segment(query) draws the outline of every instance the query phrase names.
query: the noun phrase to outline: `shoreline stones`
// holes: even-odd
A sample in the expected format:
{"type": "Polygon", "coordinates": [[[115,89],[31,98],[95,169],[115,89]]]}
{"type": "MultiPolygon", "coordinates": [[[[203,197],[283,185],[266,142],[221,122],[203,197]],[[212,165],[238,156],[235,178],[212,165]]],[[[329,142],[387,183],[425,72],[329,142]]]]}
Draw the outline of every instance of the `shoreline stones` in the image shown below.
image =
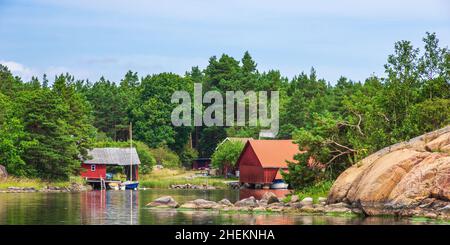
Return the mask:
{"type": "Polygon", "coordinates": [[[343,203],[339,203],[330,205],[324,205],[320,203],[316,204],[313,204],[312,198],[305,198],[301,201],[291,202],[286,203],[281,201],[275,202],[267,203],[267,199],[270,200],[273,196],[269,194],[264,198],[266,199],[256,200],[253,196],[238,201],[234,204],[227,199],[223,199],[217,202],[203,199],[198,199],[186,202],[180,205],[170,196],[159,197],[152,202],[146,205],[151,208],[160,208],[160,207],[177,209],[175,208],[198,210],[232,211],[243,212],[263,212],[286,213],[311,214],[320,215],[324,215],[328,213],[337,213],[361,215],[364,214],[356,207],[351,207],[347,204],[343,203]]]}
{"type": "Polygon", "coordinates": [[[74,183],[73,183],[69,186],[65,187],[47,186],[41,189],[37,189],[34,187],[9,187],[6,189],[0,190],[0,193],[22,193],[43,192],[78,192],[89,191],[93,188],[89,185],[85,185],[74,183]]]}
{"type": "Polygon", "coordinates": [[[170,196],[164,196],[154,200],[153,202],[147,204],[146,206],[162,208],[175,208],[179,207],[179,204],[170,196]]]}
{"type": "Polygon", "coordinates": [[[241,188],[241,186],[239,182],[228,182],[227,184],[229,189],[235,189],[237,190],[241,188]]]}
{"type": "Polygon", "coordinates": [[[178,184],[170,185],[169,189],[200,189],[215,190],[216,188],[217,187],[206,185],[207,184],[199,185],[194,185],[187,183],[189,184],[178,184]]]}
{"type": "Polygon", "coordinates": [[[257,201],[252,195],[251,197],[240,200],[235,203],[235,207],[244,207],[251,208],[259,206],[257,201]]]}
{"type": "Polygon", "coordinates": [[[197,199],[193,201],[190,201],[181,205],[180,208],[201,209],[211,209],[217,206],[218,205],[216,202],[202,199],[197,199]]]}
{"type": "Polygon", "coordinates": [[[218,204],[230,207],[230,206],[234,206],[234,204],[229,201],[230,200],[223,198],[225,199],[220,200],[218,203],[218,204]]]}
{"type": "Polygon", "coordinates": [[[266,192],[262,197],[260,201],[257,203],[262,204],[266,204],[279,203],[279,199],[278,198],[274,193],[270,192],[266,192]]]}

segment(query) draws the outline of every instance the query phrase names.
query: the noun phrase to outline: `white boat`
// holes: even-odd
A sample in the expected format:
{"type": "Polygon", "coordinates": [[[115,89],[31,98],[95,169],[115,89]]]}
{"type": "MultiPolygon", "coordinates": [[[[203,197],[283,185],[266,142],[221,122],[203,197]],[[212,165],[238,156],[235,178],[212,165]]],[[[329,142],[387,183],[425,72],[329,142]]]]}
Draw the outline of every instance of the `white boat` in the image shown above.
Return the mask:
{"type": "Polygon", "coordinates": [[[282,180],[276,180],[271,184],[270,189],[286,189],[288,188],[288,184],[286,183],[282,180]]]}

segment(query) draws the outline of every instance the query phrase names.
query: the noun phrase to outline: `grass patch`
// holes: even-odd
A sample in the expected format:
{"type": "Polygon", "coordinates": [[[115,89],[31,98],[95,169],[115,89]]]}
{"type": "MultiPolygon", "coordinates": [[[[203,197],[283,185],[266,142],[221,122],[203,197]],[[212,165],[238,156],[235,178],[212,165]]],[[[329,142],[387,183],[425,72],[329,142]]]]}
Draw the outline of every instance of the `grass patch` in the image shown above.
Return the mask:
{"type": "MultiPolygon", "coordinates": [[[[321,197],[327,197],[333,183],[332,181],[324,181],[309,187],[299,190],[297,190],[294,192],[299,198],[301,200],[307,197],[312,197],[314,203],[318,203],[318,198],[321,197]]],[[[288,197],[290,201],[290,199],[292,197],[288,197]]]]}
{"type": "Polygon", "coordinates": [[[162,169],[160,170],[154,170],[149,174],[141,176],[140,181],[140,186],[148,188],[168,188],[172,185],[192,184],[193,185],[205,185],[212,186],[223,189],[227,188],[227,184],[226,181],[231,181],[235,179],[227,179],[220,177],[212,177],[200,176],[198,171],[191,171],[180,169],[162,169]]]}
{"type": "Polygon", "coordinates": [[[75,183],[84,184],[84,180],[79,176],[71,176],[68,181],[48,181],[40,179],[35,178],[31,178],[17,177],[9,176],[8,178],[0,179],[0,189],[8,189],[6,188],[11,187],[30,188],[41,189],[47,186],[60,187],[67,187],[71,185],[71,183],[75,183]]]}

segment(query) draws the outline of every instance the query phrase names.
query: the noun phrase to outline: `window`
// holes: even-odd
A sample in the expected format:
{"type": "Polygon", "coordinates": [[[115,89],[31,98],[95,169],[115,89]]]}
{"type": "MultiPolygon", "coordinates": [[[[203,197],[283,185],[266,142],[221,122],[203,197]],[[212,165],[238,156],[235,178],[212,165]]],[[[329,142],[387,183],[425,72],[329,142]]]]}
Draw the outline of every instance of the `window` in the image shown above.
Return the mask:
{"type": "Polygon", "coordinates": [[[91,165],[91,170],[93,173],[96,169],[96,165],[91,165]]]}

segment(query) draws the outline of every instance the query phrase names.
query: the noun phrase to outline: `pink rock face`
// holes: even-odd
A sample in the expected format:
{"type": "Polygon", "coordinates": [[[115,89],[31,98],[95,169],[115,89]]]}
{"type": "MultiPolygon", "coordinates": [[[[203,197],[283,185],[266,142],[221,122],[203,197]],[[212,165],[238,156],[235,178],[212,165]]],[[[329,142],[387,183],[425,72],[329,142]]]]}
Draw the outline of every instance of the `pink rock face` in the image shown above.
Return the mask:
{"type": "Polygon", "coordinates": [[[390,193],[401,179],[407,174],[410,169],[421,162],[430,153],[412,151],[414,150],[403,149],[386,154],[375,161],[364,171],[360,175],[361,177],[358,182],[351,186],[347,195],[348,200],[352,202],[359,201],[366,204],[382,202],[386,201],[390,193]]]}
{"type": "Polygon", "coordinates": [[[426,198],[431,197],[450,200],[449,199],[448,193],[450,189],[450,157],[446,157],[441,154],[434,153],[415,166],[400,180],[392,191],[389,196],[388,201],[395,205],[412,205],[426,198]]]}
{"type": "Polygon", "coordinates": [[[397,212],[404,212],[401,210],[414,208],[415,212],[420,212],[421,207],[433,207],[440,208],[450,203],[450,152],[446,149],[450,149],[450,125],[442,129],[417,137],[407,142],[403,142],[383,149],[362,160],[342,173],[335,182],[328,197],[328,203],[345,202],[358,205],[369,215],[376,214],[390,213],[397,208],[397,212]]]}

